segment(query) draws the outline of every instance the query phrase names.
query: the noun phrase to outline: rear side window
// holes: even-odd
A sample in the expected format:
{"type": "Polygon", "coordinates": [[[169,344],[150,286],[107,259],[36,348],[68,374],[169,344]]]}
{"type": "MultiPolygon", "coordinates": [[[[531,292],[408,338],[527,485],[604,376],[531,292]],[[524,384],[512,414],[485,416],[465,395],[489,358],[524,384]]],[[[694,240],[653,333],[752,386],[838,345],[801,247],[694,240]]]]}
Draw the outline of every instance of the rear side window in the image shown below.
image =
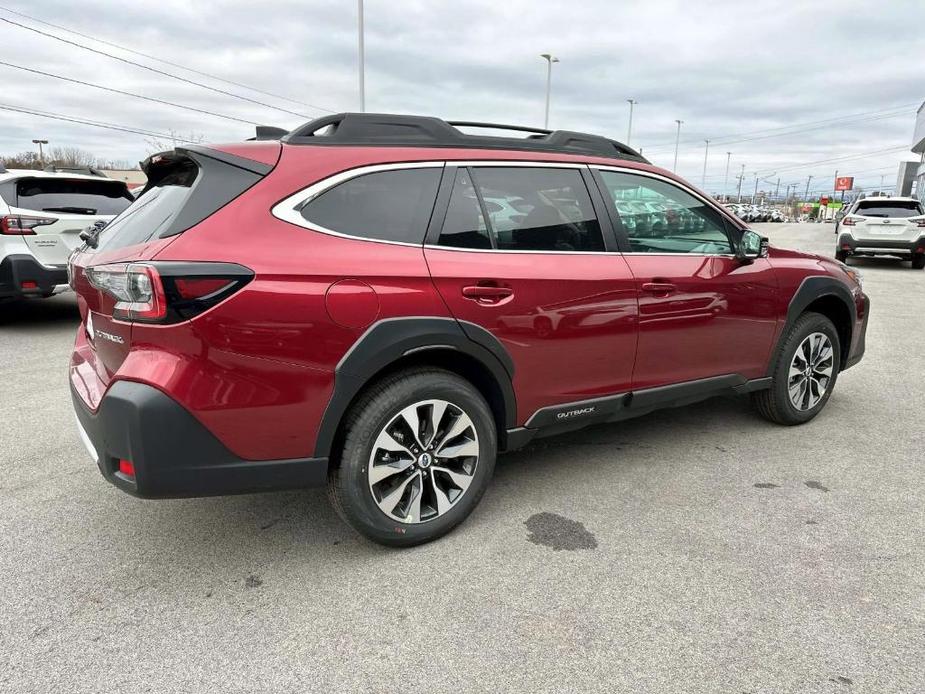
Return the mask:
{"type": "Polygon", "coordinates": [[[585,184],[578,169],[539,167],[477,167],[459,172],[439,244],[459,248],[494,248],[499,250],[567,252],[572,251],[604,251],[602,233],[585,184]],[[474,186],[466,184],[470,175],[474,186]],[[467,221],[460,229],[460,219],[467,221]]]}
{"type": "Polygon", "coordinates": [[[128,207],[133,199],[129,193],[125,184],[118,181],[35,177],[19,179],[15,186],[15,200],[7,202],[14,207],[38,211],[67,214],[105,215],[117,215],[128,207]]]}
{"type": "Polygon", "coordinates": [[[333,232],[362,238],[407,243],[422,244],[433,207],[442,172],[442,167],[396,169],[359,175],[325,191],[305,204],[300,211],[303,218],[310,224],[333,232]]]}
{"type": "Polygon", "coordinates": [[[912,201],[872,201],[867,202],[863,201],[859,203],[855,214],[863,216],[873,217],[894,218],[905,218],[923,215],[922,207],[918,202],[912,201]]]}

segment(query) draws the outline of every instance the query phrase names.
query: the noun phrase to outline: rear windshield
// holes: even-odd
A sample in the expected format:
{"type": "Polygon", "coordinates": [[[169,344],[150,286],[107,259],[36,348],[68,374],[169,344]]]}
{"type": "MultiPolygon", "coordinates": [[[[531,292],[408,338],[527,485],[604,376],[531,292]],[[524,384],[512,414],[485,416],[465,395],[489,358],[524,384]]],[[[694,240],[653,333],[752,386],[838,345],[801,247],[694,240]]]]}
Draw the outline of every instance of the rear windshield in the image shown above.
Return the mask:
{"type": "Polygon", "coordinates": [[[855,214],[863,216],[874,217],[905,218],[922,215],[922,209],[920,203],[913,201],[872,201],[868,202],[860,202],[855,214]]]}
{"type": "Polygon", "coordinates": [[[25,178],[17,180],[13,194],[14,200],[6,200],[11,206],[31,210],[64,214],[109,215],[117,215],[131,205],[132,199],[125,184],[117,181],[56,178],[25,178]]]}
{"type": "Polygon", "coordinates": [[[128,208],[108,224],[100,235],[98,249],[123,247],[143,243],[156,236],[164,229],[182,207],[191,192],[190,185],[173,184],[156,186],[145,192],[128,208]]]}

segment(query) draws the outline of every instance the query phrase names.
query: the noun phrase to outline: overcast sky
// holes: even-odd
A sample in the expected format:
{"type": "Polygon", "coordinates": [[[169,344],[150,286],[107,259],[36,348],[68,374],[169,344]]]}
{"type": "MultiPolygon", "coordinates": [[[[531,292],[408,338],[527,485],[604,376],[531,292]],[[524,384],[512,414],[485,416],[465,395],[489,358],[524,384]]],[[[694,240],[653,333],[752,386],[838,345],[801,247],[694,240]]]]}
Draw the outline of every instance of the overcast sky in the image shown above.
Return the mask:
{"type": "MultiPolygon", "coordinates": [[[[790,0],[689,1],[563,0],[366,0],[366,61],[367,111],[432,114],[445,118],[542,125],[547,64],[538,54],[550,51],[561,59],[553,68],[550,127],[588,131],[626,140],[629,98],[637,99],[631,144],[658,165],[673,166],[676,119],[683,120],[678,172],[700,186],[706,137],[711,139],[706,188],[715,193],[724,186],[727,150],[732,152],[729,188],[745,163],[745,190],[754,190],[754,174],[805,188],[808,174],[815,176],[810,190],[829,185],[836,169],[870,189],[895,180],[898,160],[908,159],[916,109],[925,97],[925,1],[913,0],[814,2],[790,0]],[[881,150],[894,150],[859,158],[846,158],[881,150]],[[843,156],[843,161],[806,165],[843,156]]],[[[357,66],[357,3],[353,0],[209,1],[0,0],[0,16],[82,44],[284,109],[280,110],[229,97],[93,53],[0,21],[1,61],[256,122],[289,128],[324,113],[358,109],[357,66]],[[20,13],[296,101],[288,101],[220,82],[43,25],[6,10],[20,13]]],[[[0,65],[0,106],[27,108],[153,132],[203,135],[206,141],[235,141],[253,135],[252,125],[148,102],[0,65]]],[[[151,150],[145,137],[0,110],[0,153],[31,149],[33,137],[88,150],[101,157],[136,162],[151,150]]]]}

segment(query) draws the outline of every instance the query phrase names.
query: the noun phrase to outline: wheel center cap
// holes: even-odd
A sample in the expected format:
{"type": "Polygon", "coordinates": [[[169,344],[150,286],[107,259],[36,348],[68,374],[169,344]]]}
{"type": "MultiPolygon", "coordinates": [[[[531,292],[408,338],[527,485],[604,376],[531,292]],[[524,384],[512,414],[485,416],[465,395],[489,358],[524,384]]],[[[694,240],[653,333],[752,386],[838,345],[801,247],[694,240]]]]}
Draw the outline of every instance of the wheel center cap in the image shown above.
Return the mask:
{"type": "Polygon", "coordinates": [[[431,454],[427,453],[422,453],[418,459],[418,465],[422,468],[426,468],[430,466],[433,461],[431,454]]]}

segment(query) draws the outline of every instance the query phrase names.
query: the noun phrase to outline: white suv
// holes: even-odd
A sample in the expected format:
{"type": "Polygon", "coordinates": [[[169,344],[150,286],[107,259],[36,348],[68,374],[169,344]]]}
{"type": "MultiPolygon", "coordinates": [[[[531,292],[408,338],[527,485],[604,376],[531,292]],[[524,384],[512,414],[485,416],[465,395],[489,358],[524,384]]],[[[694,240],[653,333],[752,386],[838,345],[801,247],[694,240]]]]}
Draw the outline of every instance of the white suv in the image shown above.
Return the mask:
{"type": "Polygon", "coordinates": [[[925,269],[925,212],[921,203],[916,198],[896,197],[869,197],[856,201],[836,226],[838,237],[835,257],[845,263],[849,257],[860,255],[894,255],[910,260],[913,268],[925,269]]]}
{"type": "Polygon", "coordinates": [[[8,170],[0,166],[0,301],[29,296],[47,297],[67,285],[67,260],[72,250],[81,244],[80,232],[97,222],[108,222],[134,201],[124,182],[116,181],[94,173],[85,174],[27,170],[8,170]]]}

